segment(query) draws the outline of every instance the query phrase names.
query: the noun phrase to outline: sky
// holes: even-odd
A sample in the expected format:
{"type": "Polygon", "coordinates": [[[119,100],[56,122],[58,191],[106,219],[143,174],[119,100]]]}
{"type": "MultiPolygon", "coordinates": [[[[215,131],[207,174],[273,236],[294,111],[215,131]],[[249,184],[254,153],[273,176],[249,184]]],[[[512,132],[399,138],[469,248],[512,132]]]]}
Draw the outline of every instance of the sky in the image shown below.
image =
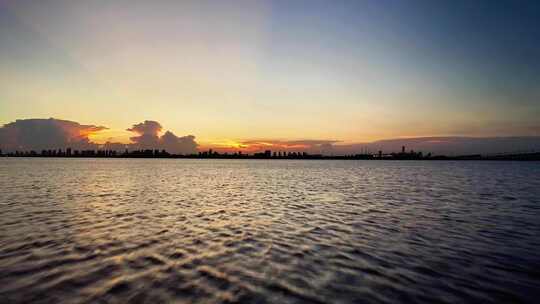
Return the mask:
{"type": "Polygon", "coordinates": [[[0,125],[12,123],[18,119],[53,118],[75,122],[80,125],[102,127],[84,135],[92,142],[134,143],[132,126],[149,121],[160,123],[157,141],[168,129],[176,139],[194,135],[199,146],[236,149],[287,144],[347,145],[399,138],[434,137],[507,137],[540,136],[540,2],[536,1],[230,1],[148,1],[0,0],[0,125]]]}

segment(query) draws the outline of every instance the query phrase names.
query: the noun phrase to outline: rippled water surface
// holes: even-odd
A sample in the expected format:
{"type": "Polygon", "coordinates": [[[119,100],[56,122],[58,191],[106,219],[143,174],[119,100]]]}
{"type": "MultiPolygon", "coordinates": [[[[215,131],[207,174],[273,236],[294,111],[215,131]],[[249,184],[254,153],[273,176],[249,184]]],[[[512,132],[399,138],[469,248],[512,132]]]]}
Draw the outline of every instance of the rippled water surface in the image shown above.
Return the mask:
{"type": "Polygon", "coordinates": [[[339,161],[99,159],[0,159],[0,303],[123,303],[127,302],[278,303],[465,303],[537,303],[540,298],[540,163],[501,162],[339,161]]]}

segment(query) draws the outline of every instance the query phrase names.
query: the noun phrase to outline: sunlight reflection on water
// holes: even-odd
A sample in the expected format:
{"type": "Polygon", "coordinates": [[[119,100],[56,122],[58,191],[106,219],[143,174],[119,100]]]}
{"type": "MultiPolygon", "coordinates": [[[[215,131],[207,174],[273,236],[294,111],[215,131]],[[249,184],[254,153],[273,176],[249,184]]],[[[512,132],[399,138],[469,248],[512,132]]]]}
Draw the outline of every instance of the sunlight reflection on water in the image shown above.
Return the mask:
{"type": "Polygon", "coordinates": [[[292,303],[493,302],[534,302],[540,294],[540,163],[496,162],[428,162],[243,160],[72,159],[0,159],[0,303],[53,302],[205,302],[292,303]]]}

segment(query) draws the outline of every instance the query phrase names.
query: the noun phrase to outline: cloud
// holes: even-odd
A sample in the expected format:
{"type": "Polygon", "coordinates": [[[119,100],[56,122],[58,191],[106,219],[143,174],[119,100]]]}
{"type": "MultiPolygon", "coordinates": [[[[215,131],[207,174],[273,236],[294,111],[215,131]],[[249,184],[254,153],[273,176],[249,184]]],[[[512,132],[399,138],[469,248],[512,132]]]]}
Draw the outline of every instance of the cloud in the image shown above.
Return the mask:
{"type": "Polygon", "coordinates": [[[103,144],[94,143],[89,139],[90,135],[107,129],[106,127],[93,125],[84,125],[71,121],[51,118],[49,119],[24,119],[9,123],[0,128],[0,147],[4,152],[25,151],[33,150],[37,152],[46,149],[64,149],[71,148],[75,150],[92,150],[103,149],[121,151],[125,150],[154,149],[165,150],[173,154],[192,154],[197,153],[197,144],[193,135],[179,137],[170,131],[165,132],[162,137],[158,135],[164,128],[157,122],[148,120],[133,126],[126,130],[138,134],[130,138],[132,143],[107,142],[103,144]]]}
{"type": "MultiPolygon", "coordinates": [[[[439,155],[493,154],[498,153],[503,153],[540,151],[540,137],[536,136],[524,136],[520,137],[423,137],[390,139],[371,142],[346,144],[336,140],[251,140],[239,142],[244,148],[240,149],[249,153],[258,152],[266,150],[292,152],[307,152],[311,154],[338,155],[347,155],[365,153],[371,153],[375,154],[379,151],[386,153],[399,152],[404,145],[407,151],[412,150],[439,155]]],[[[233,148],[218,149],[230,152],[237,150],[233,148]]]]}
{"type": "Polygon", "coordinates": [[[333,149],[333,145],[340,142],[336,140],[266,140],[262,139],[260,140],[251,140],[241,141],[239,144],[243,147],[247,148],[243,150],[248,150],[254,152],[268,150],[268,149],[278,151],[293,152],[306,152],[314,154],[328,154],[333,149]]]}
{"type": "Polygon", "coordinates": [[[16,151],[14,150],[28,151],[32,150],[36,151],[40,151],[44,149],[63,149],[70,147],[77,149],[96,149],[98,145],[89,141],[88,135],[106,129],[105,127],[93,125],[83,125],[72,121],[50,118],[48,119],[24,119],[9,123],[0,128],[0,148],[6,151],[16,151]]]}
{"type": "Polygon", "coordinates": [[[485,154],[508,153],[540,151],[540,137],[536,136],[525,136],[519,137],[515,136],[513,137],[430,137],[406,138],[382,140],[373,142],[344,145],[335,145],[334,147],[336,154],[354,154],[367,149],[372,153],[376,153],[380,150],[384,153],[399,152],[404,145],[407,151],[411,150],[420,151],[437,155],[452,155],[485,154]]]}
{"type": "MultiPolygon", "coordinates": [[[[23,119],[0,126],[0,149],[6,152],[34,150],[38,152],[44,149],[62,149],[71,148],[75,150],[95,149],[105,149],[117,151],[147,149],[155,149],[164,150],[174,154],[196,154],[198,145],[193,135],[183,136],[176,136],[172,131],[165,131],[162,136],[163,128],[159,122],[148,120],[134,125],[126,130],[135,134],[131,139],[131,143],[108,142],[104,144],[96,144],[89,139],[90,135],[107,129],[106,127],[95,125],[84,125],[71,121],[52,118],[48,119],[23,119]]],[[[241,149],[249,153],[267,150],[291,152],[307,152],[313,154],[338,155],[363,153],[367,150],[373,154],[380,150],[384,153],[397,152],[404,146],[409,150],[422,151],[426,153],[453,155],[540,151],[540,136],[535,136],[512,137],[428,137],[392,139],[363,143],[345,144],[336,140],[249,140],[237,142],[239,148],[221,147],[216,149],[231,152],[241,149]]]]}
{"type": "Polygon", "coordinates": [[[133,141],[133,147],[140,149],[156,149],[160,144],[160,140],[159,133],[162,129],[162,125],[155,121],[147,120],[141,123],[133,125],[132,127],[127,129],[127,131],[133,132],[139,135],[139,136],[130,137],[130,140],[133,141]]]}
{"type": "Polygon", "coordinates": [[[130,131],[135,132],[142,135],[143,134],[152,134],[157,136],[160,131],[162,130],[162,126],[159,122],[146,120],[144,122],[137,124],[133,125],[132,128],[127,129],[127,131],[130,131]]]}
{"type": "Polygon", "coordinates": [[[197,147],[198,145],[195,140],[195,136],[191,135],[180,137],[178,137],[168,130],[160,139],[160,143],[162,148],[171,153],[178,154],[192,154],[197,153],[197,147]]]}
{"type": "Polygon", "coordinates": [[[195,140],[195,136],[191,135],[179,137],[170,131],[166,131],[161,137],[159,134],[163,129],[159,122],[147,120],[141,123],[137,124],[126,130],[137,134],[139,135],[129,138],[134,142],[129,146],[134,149],[158,149],[167,151],[174,154],[192,154],[197,153],[197,144],[195,140]]]}

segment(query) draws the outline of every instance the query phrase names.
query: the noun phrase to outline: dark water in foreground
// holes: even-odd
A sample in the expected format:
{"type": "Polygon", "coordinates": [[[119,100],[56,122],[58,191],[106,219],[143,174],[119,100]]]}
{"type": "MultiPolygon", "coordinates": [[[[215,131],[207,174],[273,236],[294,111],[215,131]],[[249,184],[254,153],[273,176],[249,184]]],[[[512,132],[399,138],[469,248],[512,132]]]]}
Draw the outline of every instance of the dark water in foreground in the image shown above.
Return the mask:
{"type": "Polygon", "coordinates": [[[437,162],[201,160],[43,159],[0,159],[0,303],[87,303],[161,302],[246,303],[504,303],[537,302],[540,297],[540,163],[494,162],[437,162]]]}

